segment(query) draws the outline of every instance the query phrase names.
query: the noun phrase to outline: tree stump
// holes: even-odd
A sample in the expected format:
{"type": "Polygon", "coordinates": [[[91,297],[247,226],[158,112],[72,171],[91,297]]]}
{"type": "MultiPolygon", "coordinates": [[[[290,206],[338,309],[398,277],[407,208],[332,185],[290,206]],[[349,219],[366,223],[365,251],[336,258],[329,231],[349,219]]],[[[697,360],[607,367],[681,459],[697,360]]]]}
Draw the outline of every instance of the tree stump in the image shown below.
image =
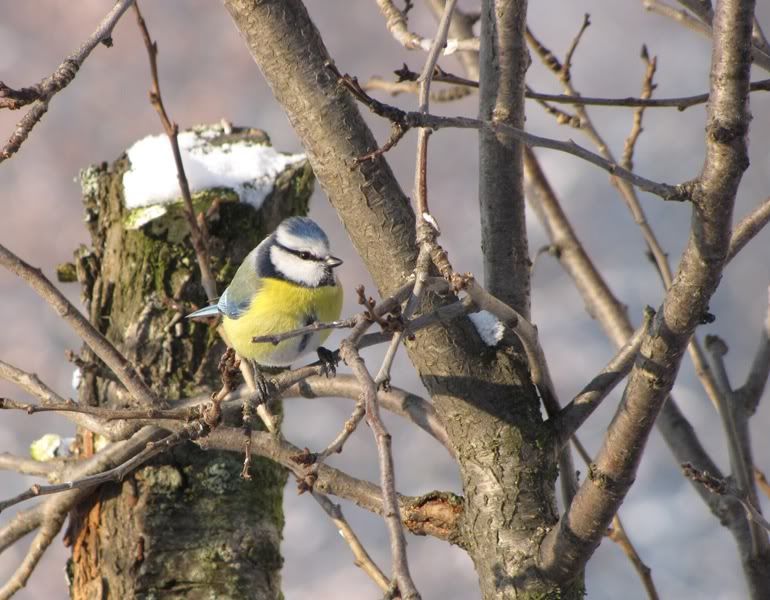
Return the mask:
{"type": "MultiPolygon", "coordinates": [[[[140,468],[122,483],[101,486],[72,516],[66,541],[73,546],[70,564],[71,596],[76,599],[195,598],[282,598],[280,583],[283,491],[286,480],[286,470],[265,459],[253,459],[250,480],[241,479],[243,455],[205,450],[186,442],[140,468]]],[[[128,209],[125,203],[124,176],[133,165],[126,154],[110,165],[92,166],[80,173],[86,219],[92,242],[76,251],[76,266],[86,308],[92,322],[132,361],[141,375],[159,397],[169,401],[220,388],[217,366],[225,347],[213,327],[185,320],[184,315],[206,303],[180,199],[170,203],[128,209]]],[[[271,180],[260,208],[241,200],[245,190],[253,195],[266,181],[248,182],[236,189],[221,186],[193,193],[195,209],[206,214],[213,271],[221,293],[247,253],[289,215],[305,214],[315,180],[307,160],[296,158],[271,180]]],[[[79,359],[82,375],[78,390],[81,403],[113,407],[130,407],[133,400],[92,353],[85,347],[79,359]]],[[[224,126],[196,128],[204,152],[235,148],[238,144],[270,146],[265,132],[224,126]]],[[[81,453],[93,453],[95,442],[92,432],[79,431],[81,453]]]]}

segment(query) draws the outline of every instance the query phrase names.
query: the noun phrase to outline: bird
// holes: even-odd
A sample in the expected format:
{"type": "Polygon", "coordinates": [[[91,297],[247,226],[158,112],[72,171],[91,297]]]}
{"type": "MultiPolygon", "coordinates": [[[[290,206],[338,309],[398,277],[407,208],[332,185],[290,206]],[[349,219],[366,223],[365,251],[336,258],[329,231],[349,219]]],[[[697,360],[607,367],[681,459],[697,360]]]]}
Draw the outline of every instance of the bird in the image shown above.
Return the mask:
{"type": "Polygon", "coordinates": [[[334,270],[344,262],[331,254],[327,235],[317,223],[308,217],[291,217],[282,221],[274,232],[266,238],[247,255],[217,303],[188,314],[187,318],[222,316],[223,329],[228,342],[240,357],[253,362],[257,367],[286,368],[307,353],[317,350],[322,361],[330,353],[321,346],[330,333],[329,329],[309,332],[274,343],[270,342],[254,343],[251,338],[289,332],[317,322],[336,321],[342,310],[343,290],[334,270]]]}

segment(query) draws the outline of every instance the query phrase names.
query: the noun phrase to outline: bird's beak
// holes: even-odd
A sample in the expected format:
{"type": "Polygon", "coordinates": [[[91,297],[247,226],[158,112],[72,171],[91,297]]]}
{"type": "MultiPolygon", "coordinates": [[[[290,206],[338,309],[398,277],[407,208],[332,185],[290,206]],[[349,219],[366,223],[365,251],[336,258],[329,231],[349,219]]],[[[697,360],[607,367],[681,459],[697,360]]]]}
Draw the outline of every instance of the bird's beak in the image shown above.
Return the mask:
{"type": "Polygon", "coordinates": [[[328,267],[333,268],[340,266],[343,262],[342,260],[336,257],[332,256],[327,256],[324,260],[325,263],[328,267]]]}

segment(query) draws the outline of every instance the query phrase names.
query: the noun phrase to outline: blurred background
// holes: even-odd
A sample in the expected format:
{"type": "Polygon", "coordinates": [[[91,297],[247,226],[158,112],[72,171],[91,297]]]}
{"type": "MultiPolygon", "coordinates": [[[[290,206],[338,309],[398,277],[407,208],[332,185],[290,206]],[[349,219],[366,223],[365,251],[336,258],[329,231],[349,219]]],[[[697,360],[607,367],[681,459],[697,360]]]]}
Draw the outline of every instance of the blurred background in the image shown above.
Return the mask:
{"type": "MultiPolygon", "coordinates": [[[[76,178],[81,167],[115,159],[137,139],[163,130],[148,100],[149,78],[146,54],[131,11],[115,28],[113,48],[97,47],[72,84],[53,99],[49,111],[16,156],[0,164],[1,242],[53,278],[56,264],[70,260],[74,249],[87,240],[76,178]]],[[[302,148],[220,3],[201,0],[169,1],[141,5],[152,36],[158,41],[161,85],[166,107],[182,128],[223,119],[267,130],[276,148],[296,153],[302,148]]],[[[646,12],[640,0],[541,0],[530,4],[530,25],[539,39],[561,58],[587,12],[593,21],[574,57],[573,82],[584,96],[638,96],[644,68],[639,56],[643,43],[658,60],[658,98],[707,92],[710,55],[709,41],[665,18],[646,12]]],[[[620,512],[629,535],[649,567],[662,598],[742,598],[746,593],[734,544],[684,478],[658,434],[654,431],[634,485],[620,512]]],[[[538,151],[546,172],[587,249],[638,324],[644,305],[658,306],[663,295],[657,274],[644,255],[644,241],[604,172],[569,155],[538,151]]],[[[70,2],[0,2],[0,80],[13,87],[29,86],[51,73],[94,29],[112,4],[106,0],[70,2]]],[[[320,508],[289,483],[285,497],[284,592],[289,600],[376,597],[379,591],[353,563],[347,546],[320,508]]],[[[614,353],[554,258],[539,258],[533,280],[533,310],[560,398],[569,400],[614,353]]],[[[431,138],[429,177],[431,205],[456,270],[481,273],[477,200],[477,140],[474,131],[441,131],[431,138]]],[[[0,270],[0,358],[39,376],[62,395],[71,395],[72,366],[64,360],[64,349],[79,349],[80,341],[32,291],[6,272],[0,270]]],[[[726,360],[735,386],[742,384],[757,345],[770,282],[770,232],[759,235],[727,269],[710,308],[718,319],[699,332],[720,334],[731,348],[726,360]]],[[[305,0],[338,68],[364,81],[374,74],[387,78],[405,62],[419,72],[425,54],[405,51],[391,38],[373,1],[305,0]]],[[[635,170],[648,178],[675,184],[696,177],[703,162],[705,109],[701,105],[682,112],[672,109],[648,109],[635,157],[635,170]]],[[[389,417],[400,492],[417,495],[435,489],[459,490],[456,468],[441,447],[422,432],[389,417]]],[[[479,597],[475,573],[466,553],[432,538],[408,537],[411,569],[424,598],[465,599],[479,597]]],[[[299,447],[322,448],[335,436],[352,407],[347,400],[291,400],[286,403],[285,435],[299,447]]],[[[759,91],[752,96],[751,168],[744,177],[735,214],[738,220],[768,196],[768,147],[770,96],[759,91]]],[[[606,538],[586,570],[589,599],[645,598],[637,576],[619,548],[606,538]]],[[[704,444],[724,470],[729,463],[718,419],[686,357],[674,393],[704,444]]],[[[24,455],[31,441],[50,431],[69,435],[73,429],[60,417],[0,413],[1,450],[24,455]]],[[[640,194],[649,220],[675,265],[687,237],[690,208],[640,194]]],[[[324,194],[317,189],[310,212],[329,233],[335,253],[346,260],[340,272],[350,291],[360,282],[375,290],[324,194]]],[[[64,568],[67,550],[56,541],[18,598],[66,599],[64,568]]],[[[355,475],[377,481],[375,445],[367,427],[361,426],[333,464],[355,475]]],[[[343,510],[376,562],[389,573],[388,534],[381,520],[344,503],[343,510]]],[[[630,108],[594,108],[589,111],[613,151],[619,156],[633,116],[630,108]]],[[[532,133],[589,144],[578,131],[560,126],[534,102],[527,105],[527,127],[532,133]]],[[[757,466],[770,470],[767,393],[751,423],[757,466]]],[[[582,442],[595,452],[620,397],[617,390],[581,430],[582,442]]],[[[411,195],[414,159],[414,133],[387,155],[406,192],[411,195]]],[[[533,55],[528,84],[537,91],[560,93],[558,84],[533,55]]],[[[420,383],[402,351],[394,373],[394,385],[420,392],[420,383]]],[[[0,580],[9,577],[25,553],[30,536],[0,556],[0,580]]],[[[418,1],[409,21],[410,29],[431,38],[436,25],[432,16],[418,1]]],[[[476,116],[476,97],[449,105],[431,105],[436,114],[476,116]]],[[[33,483],[20,476],[0,472],[2,497],[9,497],[33,483]]],[[[0,137],[6,141],[23,112],[1,111],[0,137]]],[[[548,241],[532,213],[529,234],[532,255],[548,241]]],[[[366,113],[379,140],[386,140],[389,125],[366,113]]],[[[770,29],[770,4],[758,3],[758,21],[770,29]]],[[[16,389],[0,381],[0,394],[26,400],[16,389]]],[[[79,301],[77,284],[61,285],[70,300],[79,301]]],[[[413,109],[417,99],[401,95],[392,102],[413,109]]],[[[451,72],[462,73],[451,56],[440,63],[451,72]]],[[[346,315],[356,310],[354,294],[347,293],[346,315]]],[[[373,365],[384,349],[371,349],[365,356],[373,365]]],[[[474,11],[474,2],[460,2],[461,7],[474,11]]]]}

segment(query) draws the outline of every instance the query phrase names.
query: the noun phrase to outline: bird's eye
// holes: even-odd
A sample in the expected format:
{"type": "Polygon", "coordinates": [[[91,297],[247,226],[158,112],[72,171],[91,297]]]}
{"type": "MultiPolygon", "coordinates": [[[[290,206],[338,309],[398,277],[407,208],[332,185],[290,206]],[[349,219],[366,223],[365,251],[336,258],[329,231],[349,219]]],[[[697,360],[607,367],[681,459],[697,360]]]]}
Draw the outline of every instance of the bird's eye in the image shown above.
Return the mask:
{"type": "Polygon", "coordinates": [[[303,251],[299,253],[299,257],[304,260],[308,260],[312,258],[311,252],[303,251]]]}

